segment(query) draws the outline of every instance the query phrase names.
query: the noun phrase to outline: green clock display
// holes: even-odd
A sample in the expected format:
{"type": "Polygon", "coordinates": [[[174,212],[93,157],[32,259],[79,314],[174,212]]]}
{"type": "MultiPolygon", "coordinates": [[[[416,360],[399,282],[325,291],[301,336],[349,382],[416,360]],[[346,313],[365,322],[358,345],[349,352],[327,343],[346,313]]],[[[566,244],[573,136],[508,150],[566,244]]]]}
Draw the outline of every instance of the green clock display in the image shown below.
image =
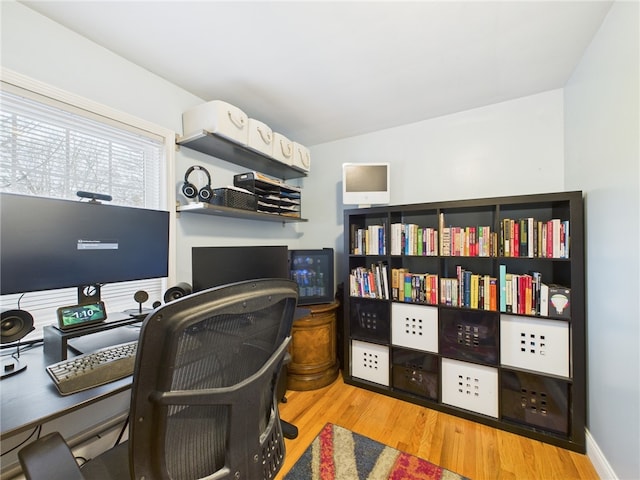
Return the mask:
{"type": "Polygon", "coordinates": [[[107,317],[105,306],[103,302],[98,302],[57,308],[59,328],[63,330],[78,328],[104,321],[107,317]]]}

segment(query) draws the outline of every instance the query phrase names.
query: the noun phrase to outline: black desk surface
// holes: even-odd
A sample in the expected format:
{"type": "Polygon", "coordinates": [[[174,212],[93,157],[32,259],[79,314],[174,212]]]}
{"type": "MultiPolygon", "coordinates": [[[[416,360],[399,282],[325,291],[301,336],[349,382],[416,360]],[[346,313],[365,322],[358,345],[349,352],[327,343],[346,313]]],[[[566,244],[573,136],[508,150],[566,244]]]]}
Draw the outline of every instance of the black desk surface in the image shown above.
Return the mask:
{"type": "MultiPolygon", "coordinates": [[[[60,395],[46,371],[46,365],[41,344],[28,350],[21,350],[20,361],[27,364],[26,370],[0,380],[0,417],[1,429],[0,440],[20,432],[31,429],[40,424],[121,392],[131,387],[132,375],[108,384],[66,396],[60,395]]],[[[4,349],[3,354],[8,352],[4,349]]]]}

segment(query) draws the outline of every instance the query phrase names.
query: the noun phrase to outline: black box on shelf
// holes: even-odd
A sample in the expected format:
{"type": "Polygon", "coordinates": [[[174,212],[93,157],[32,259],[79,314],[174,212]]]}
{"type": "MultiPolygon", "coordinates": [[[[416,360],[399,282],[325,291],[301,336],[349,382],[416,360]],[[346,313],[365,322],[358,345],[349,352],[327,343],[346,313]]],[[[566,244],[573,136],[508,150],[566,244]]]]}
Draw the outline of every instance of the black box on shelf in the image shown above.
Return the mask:
{"type": "Polygon", "coordinates": [[[350,302],[350,326],[351,336],[363,340],[369,340],[388,343],[390,340],[390,315],[388,302],[384,302],[379,300],[363,299],[356,297],[351,297],[350,302]]]}
{"type": "Polygon", "coordinates": [[[218,188],[213,190],[213,194],[210,203],[216,205],[245,210],[256,211],[257,200],[254,194],[228,188],[218,188]]]}
{"type": "Polygon", "coordinates": [[[439,375],[439,361],[438,356],[432,354],[399,348],[393,348],[392,353],[392,386],[396,389],[411,393],[426,398],[437,401],[438,397],[439,375]]]}
{"type": "Polygon", "coordinates": [[[569,383],[560,379],[520,372],[503,370],[501,381],[501,414],[502,418],[533,426],[550,431],[565,434],[569,433],[569,383]]]}
{"type": "Polygon", "coordinates": [[[479,362],[497,365],[499,361],[499,313],[491,311],[448,308],[440,310],[439,341],[439,352],[444,356],[464,361],[479,362]]]}

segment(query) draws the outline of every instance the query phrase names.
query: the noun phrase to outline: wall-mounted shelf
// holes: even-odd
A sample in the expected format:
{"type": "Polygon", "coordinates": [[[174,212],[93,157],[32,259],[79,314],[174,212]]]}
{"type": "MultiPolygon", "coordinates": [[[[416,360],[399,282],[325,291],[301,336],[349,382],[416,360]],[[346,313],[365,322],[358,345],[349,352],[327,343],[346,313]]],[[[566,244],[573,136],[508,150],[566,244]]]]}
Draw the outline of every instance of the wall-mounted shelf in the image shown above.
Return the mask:
{"type": "Polygon", "coordinates": [[[182,137],[177,137],[176,142],[177,144],[238,165],[243,167],[270,175],[284,180],[294,178],[307,177],[307,172],[299,168],[282,163],[270,157],[220,136],[219,136],[203,130],[197,133],[182,137]]]}
{"type": "Polygon", "coordinates": [[[181,205],[177,207],[177,212],[181,213],[184,212],[208,215],[225,216],[230,217],[286,223],[305,222],[308,220],[298,217],[292,217],[281,215],[271,214],[239,209],[199,202],[189,203],[190,204],[181,205]]]}

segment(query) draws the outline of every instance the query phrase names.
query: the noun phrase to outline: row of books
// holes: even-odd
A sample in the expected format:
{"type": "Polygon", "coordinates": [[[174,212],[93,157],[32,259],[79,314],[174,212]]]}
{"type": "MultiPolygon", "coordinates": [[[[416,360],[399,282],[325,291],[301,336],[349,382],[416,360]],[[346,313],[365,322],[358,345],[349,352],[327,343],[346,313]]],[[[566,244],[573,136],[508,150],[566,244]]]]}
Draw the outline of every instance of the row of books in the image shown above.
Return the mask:
{"type": "Polygon", "coordinates": [[[569,220],[552,219],[547,221],[536,220],[532,217],[517,219],[506,218],[501,221],[500,254],[505,257],[554,258],[569,258],[570,239],[569,234],[569,220]]]}
{"type": "Polygon", "coordinates": [[[498,290],[497,279],[486,274],[478,274],[464,269],[460,266],[457,266],[455,278],[441,278],[441,294],[440,303],[443,305],[476,309],[497,311],[498,295],[498,290]]]}
{"type": "Polygon", "coordinates": [[[506,272],[506,265],[499,265],[500,300],[500,312],[542,316],[551,316],[563,318],[570,318],[570,288],[555,284],[546,284],[542,282],[542,275],[538,272],[532,272],[525,274],[517,274],[506,272]]]}
{"type": "Polygon", "coordinates": [[[395,223],[390,225],[391,246],[390,251],[391,255],[405,255],[436,256],[438,253],[438,238],[437,229],[429,227],[423,227],[416,224],[408,223],[395,223]]]}
{"type": "Polygon", "coordinates": [[[390,299],[389,292],[387,265],[381,261],[375,264],[372,264],[370,268],[364,267],[358,267],[351,270],[350,277],[350,295],[354,297],[361,297],[387,300],[390,299]]]}
{"type": "Polygon", "coordinates": [[[405,302],[458,307],[494,311],[501,312],[536,316],[570,318],[570,288],[560,285],[543,283],[540,271],[523,274],[508,273],[505,265],[500,265],[498,279],[486,274],[476,274],[457,265],[455,278],[438,278],[438,274],[409,272],[407,268],[391,268],[391,284],[389,288],[387,264],[381,261],[368,267],[353,268],[350,275],[350,296],[405,302]]]}
{"type": "Polygon", "coordinates": [[[351,225],[351,252],[356,255],[386,255],[386,234],[384,225],[371,225],[366,228],[356,228],[355,225],[351,225]]]}
{"type": "Polygon", "coordinates": [[[477,256],[484,257],[497,256],[498,247],[497,234],[491,231],[490,226],[474,226],[462,227],[450,226],[441,228],[441,256],[477,256]]]}
{"type": "MultiPolygon", "coordinates": [[[[537,220],[532,217],[516,219],[505,218],[500,223],[500,234],[491,231],[490,226],[445,226],[444,213],[439,216],[439,230],[410,223],[395,223],[390,225],[390,255],[407,255],[434,256],[439,254],[443,256],[496,257],[500,255],[507,257],[552,258],[569,258],[570,241],[568,220],[552,219],[547,221],[537,220]]],[[[387,255],[387,237],[384,225],[371,225],[365,228],[358,228],[352,224],[351,233],[351,253],[358,255],[387,255]]]]}
{"type": "Polygon", "coordinates": [[[446,225],[444,212],[439,214],[440,248],[440,255],[445,256],[480,256],[484,257],[497,256],[498,246],[498,241],[497,234],[491,231],[490,226],[456,226],[446,225]]]}
{"type": "Polygon", "coordinates": [[[392,268],[391,290],[392,300],[402,302],[421,303],[437,305],[438,301],[438,275],[427,273],[414,273],[410,272],[405,268],[392,268]]]}

